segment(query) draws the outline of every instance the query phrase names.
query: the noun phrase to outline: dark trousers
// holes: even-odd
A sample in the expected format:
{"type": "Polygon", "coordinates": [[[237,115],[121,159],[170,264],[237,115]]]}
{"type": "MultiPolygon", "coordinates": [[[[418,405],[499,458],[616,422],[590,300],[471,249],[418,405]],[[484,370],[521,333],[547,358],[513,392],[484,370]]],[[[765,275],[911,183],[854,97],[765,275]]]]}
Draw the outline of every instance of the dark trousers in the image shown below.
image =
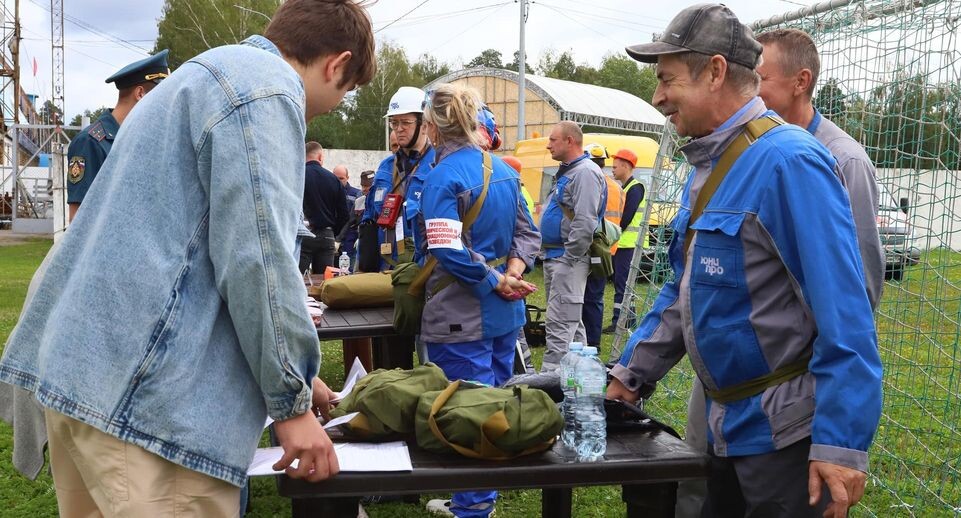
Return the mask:
{"type": "Polygon", "coordinates": [[[587,345],[594,346],[600,346],[603,322],[604,291],[607,283],[607,279],[590,274],[587,279],[584,295],[584,303],[582,307],[582,320],[585,330],[587,345]]]}
{"type": "Polygon", "coordinates": [[[327,266],[335,266],[335,240],[333,231],[329,228],[318,230],[312,230],[316,237],[312,238],[304,238],[302,242],[299,266],[301,273],[311,267],[312,272],[318,274],[323,274],[327,266]]]}
{"type": "Polygon", "coordinates": [[[817,506],[808,506],[808,458],[811,442],[809,436],[784,449],[767,454],[738,457],[719,457],[714,455],[712,447],[708,446],[710,458],[710,472],[708,480],[708,494],[700,518],[814,518],[821,517],[831,501],[830,494],[826,486],[822,484],[822,494],[817,506]]]}
{"type": "MultiPolygon", "coordinates": [[[[612,320],[612,324],[616,325],[620,315],[630,267],[635,248],[618,248],[612,259],[614,271],[614,304],[612,320]]],[[[627,328],[631,329],[635,326],[636,320],[632,319],[627,324],[627,328]]]]}

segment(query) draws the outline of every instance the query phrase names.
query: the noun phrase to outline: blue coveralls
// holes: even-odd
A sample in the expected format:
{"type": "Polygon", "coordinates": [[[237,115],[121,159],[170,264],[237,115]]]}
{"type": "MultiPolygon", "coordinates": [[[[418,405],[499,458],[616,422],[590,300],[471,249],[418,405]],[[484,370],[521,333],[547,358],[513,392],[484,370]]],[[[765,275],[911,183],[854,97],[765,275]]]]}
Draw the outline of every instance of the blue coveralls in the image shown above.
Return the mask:
{"type": "MultiPolygon", "coordinates": [[[[424,182],[418,219],[426,230],[426,250],[439,261],[426,286],[427,296],[420,335],[428,347],[430,359],[442,368],[449,379],[473,380],[490,385],[500,385],[511,376],[516,336],[525,319],[523,301],[507,301],[494,292],[499,276],[493,271],[504,272],[504,264],[492,267],[488,264],[500,258],[516,257],[523,259],[530,270],[540,245],[540,236],[533,224],[519,190],[518,174],[497,157],[492,157],[492,174],[486,199],[478,217],[465,235],[460,233],[463,218],[481,193],[483,184],[482,152],[473,146],[438,150],[439,161],[424,182]],[[439,283],[451,277],[456,281],[439,290],[439,283]]],[[[487,517],[492,510],[497,495],[494,491],[454,493],[450,510],[459,517],[487,517]]]]}
{"type": "Polygon", "coordinates": [[[433,146],[428,145],[424,153],[412,152],[406,155],[401,151],[384,159],[379,165],[368,193],[363,220],[376,222],[381,212],[386,196],[392,192],[404,195],[405,208],[399,221],[403,221],[402,225],[391,229],[379,228],[378,233],[378,244],[391,243],[391,252],[389,256],[382,255],[381,266],[382,271],[393,267],[390,261],[396,262],[398,257],[396,242],[398,228],[402,228],[405,237],[413,236],[412,219],[407,216],[408,209],[416,213],[415,205],[419,205],[419,191],[411,191],[411,185],[422,183],[422,179],[414,183],[414,177],[425,177],[430,171],[435,158],[433,146]],[[395,190],[394,181],[395,163],[398,157],[402,157],[397,168],[398,184],[395,190]]]}

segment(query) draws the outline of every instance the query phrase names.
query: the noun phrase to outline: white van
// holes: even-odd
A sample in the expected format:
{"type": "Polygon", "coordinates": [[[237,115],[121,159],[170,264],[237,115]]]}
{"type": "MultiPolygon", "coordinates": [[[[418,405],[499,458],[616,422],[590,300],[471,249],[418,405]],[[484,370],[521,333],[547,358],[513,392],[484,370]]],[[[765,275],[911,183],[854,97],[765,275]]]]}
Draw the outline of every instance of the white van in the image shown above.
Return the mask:
{"type": "Polygon", "coordinates": [[[877,221],[880,239],[885,255],[885,279],[900,280],[906,267],[916,265],[920,260],[920,250],[915,245],[916,239],[908,218],[908,198],[902,198],[897,203],[885,184],[878,182],[879,202],[877,221]]]}

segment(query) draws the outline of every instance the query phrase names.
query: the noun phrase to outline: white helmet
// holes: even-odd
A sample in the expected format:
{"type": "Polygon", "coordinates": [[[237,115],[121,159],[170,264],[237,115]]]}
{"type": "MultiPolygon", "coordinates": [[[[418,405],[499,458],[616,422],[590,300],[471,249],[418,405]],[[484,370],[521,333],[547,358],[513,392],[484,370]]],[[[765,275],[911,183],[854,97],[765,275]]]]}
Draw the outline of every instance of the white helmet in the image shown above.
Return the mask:
{"type": "Polygon", "coordinates": [[[423,113],[425,107],[428,101],[428,97],[424,91],[415,87],[405,86],[399,88],[395,94],[391,97],[385,117],[403,114],[414,113],[423,113]]]}

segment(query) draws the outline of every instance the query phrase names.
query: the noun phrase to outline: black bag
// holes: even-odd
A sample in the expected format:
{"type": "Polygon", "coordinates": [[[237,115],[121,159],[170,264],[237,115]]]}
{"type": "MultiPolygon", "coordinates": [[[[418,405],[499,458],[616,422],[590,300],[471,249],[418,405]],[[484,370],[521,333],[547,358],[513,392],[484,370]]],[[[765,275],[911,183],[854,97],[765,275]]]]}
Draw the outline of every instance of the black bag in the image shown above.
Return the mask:
{"type": "Polygon", "coordinates": [[[367,221],[360,224],[358,228],[358,249],[357,270],[361,272],[376,272],[380,271],[380,263],[381,259],[378,232],[379,227],[372,221],[367,221]]]}
{"type": "Polygon", "coordinates": [[[545,310],[535,305],[526,304],[526,322],[523,327],[524,333],[528,346],[533,347],[540,347],[546,345],[546,333],[545,322],[543,317],[545,310]]]}

